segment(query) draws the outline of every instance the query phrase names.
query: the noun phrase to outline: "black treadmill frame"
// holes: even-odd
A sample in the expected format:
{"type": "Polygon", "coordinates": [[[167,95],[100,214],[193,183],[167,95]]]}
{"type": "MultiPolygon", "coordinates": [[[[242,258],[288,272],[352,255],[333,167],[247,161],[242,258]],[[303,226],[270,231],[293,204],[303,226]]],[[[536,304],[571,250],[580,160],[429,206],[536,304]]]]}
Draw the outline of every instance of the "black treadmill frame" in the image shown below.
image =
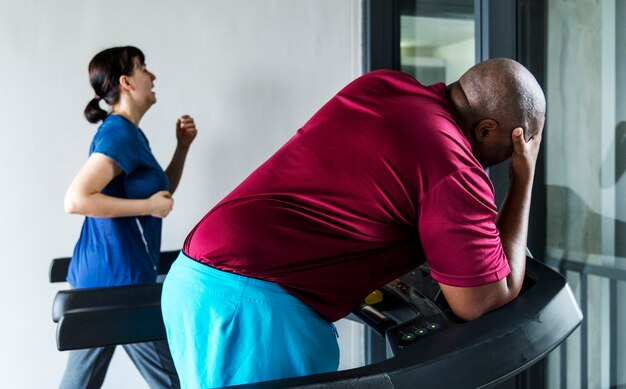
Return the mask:
{"type": "MultiPolygon", "coordinates": [[[[489,387],[501,382],[534,364],[555,348],[578,327],[582,319],[582,314],[566,281],[560,274],[535,260],[528,258],[526,277],[532,279],[531,286],[512,302],[471,322],[453,325],[438,334],[420,340],[398,352],[391,358],[362,367],[336,372],[237,386],[243,388],[325,387],[334,388],[414,388],[489,387]]],[[[60,350],[102,346],[165,339],[165,333],[160,310],[160,284],[108,288],[100,288],[64,291],[59,292],[53,306],[53,316],[58,319],[57,343],[60,350]]],[[[393,326],[379,331],[383,333],[393,326]]]]}

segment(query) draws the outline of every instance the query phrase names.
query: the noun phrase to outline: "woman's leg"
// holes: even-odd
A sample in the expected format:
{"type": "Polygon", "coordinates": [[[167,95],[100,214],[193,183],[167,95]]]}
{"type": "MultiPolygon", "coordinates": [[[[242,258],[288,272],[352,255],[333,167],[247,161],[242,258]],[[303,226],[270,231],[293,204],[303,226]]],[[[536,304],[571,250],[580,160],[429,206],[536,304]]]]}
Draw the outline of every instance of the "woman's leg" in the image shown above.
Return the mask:
{"type": "Polygon", "coordinates": [[[125,350],[148,384],[150,388],[180,388],[180,384],[169,349],[167,341],[156,341],[152,342],[139,343],[123,345],[125,350]]]}
{"type": "Polygon", "coordinates": [[[88,389],[100,388],[104,380],[109,365],[115,349],[113,346],[88,349],[75,350],[69,351],[68,361],[66,369],[59,387],[61,389],[79,389],[83,388],[88,389]]]}

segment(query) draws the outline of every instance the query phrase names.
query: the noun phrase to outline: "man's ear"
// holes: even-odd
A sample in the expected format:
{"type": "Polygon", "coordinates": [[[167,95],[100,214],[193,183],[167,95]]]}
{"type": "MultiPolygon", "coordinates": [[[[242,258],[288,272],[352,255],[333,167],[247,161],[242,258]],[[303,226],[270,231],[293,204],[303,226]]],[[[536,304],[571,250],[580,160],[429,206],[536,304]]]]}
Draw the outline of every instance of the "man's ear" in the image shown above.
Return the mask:
{"type": "Polygon", "coordinates": [[[498,129],[498,123],[493,119],[483,119],[475,126],[474,131],[474,135],[477,142],[481,143],[484,141],[498,129]]]}

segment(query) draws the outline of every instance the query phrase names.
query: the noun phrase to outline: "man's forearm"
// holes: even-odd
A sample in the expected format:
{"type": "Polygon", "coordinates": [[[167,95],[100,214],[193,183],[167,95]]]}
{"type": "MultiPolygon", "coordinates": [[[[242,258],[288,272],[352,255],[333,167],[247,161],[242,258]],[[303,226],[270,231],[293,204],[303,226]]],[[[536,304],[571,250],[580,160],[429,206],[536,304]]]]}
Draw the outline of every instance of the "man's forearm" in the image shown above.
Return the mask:
{"type": "Polygon", "coordinates": [[[519,295],[524,278],[525,270],[528,227],[529,212],[531,203],[532,185],[532,178],[523,182],[512,182],[509,188],[497,220],[497,225],[504,251],[507,257],[511,271],[507,278],[507,282],[510,292],[515,296],[519,295]]]}

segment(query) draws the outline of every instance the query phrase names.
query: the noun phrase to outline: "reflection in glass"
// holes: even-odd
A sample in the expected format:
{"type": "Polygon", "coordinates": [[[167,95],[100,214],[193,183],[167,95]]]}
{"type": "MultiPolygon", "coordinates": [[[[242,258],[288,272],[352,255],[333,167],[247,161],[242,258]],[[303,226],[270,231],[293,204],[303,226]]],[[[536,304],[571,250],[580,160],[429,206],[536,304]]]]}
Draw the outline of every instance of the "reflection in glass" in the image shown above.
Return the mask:
{"type": "Polygon", "coordinates": [[[457,1],[448,0],[435,3],[427,1],[401,1],[400,33],[400,56],[401,70],[413,76],[425,85],[441,82],[448,84],[454,82],[469,68],[475,63],[475,51],[473,3],[465,0],[457,1]]]}

